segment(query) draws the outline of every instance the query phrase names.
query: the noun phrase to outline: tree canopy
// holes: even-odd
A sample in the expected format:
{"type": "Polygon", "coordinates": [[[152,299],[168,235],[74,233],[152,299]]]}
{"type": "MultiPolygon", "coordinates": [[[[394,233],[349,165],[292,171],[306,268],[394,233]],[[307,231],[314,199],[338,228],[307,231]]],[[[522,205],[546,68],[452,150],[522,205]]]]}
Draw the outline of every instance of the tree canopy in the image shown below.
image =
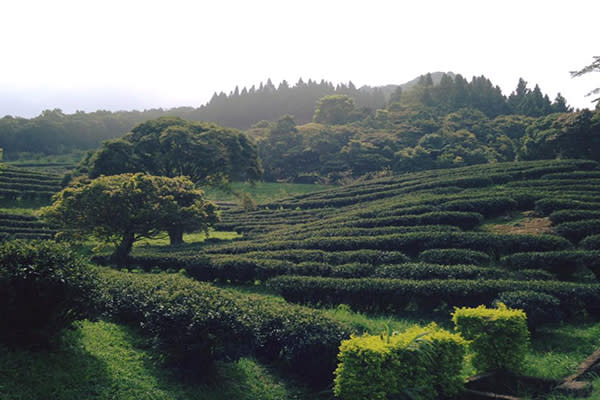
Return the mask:
{"type": "Polygon", "coordinates": [[[153,175],[172,177],[187,176],[196,183],[211,184],[223,182],[229,179],[238,180],[256,180],[262,173],[257,156],[256,148],[245,134],[234,129],[224,128],[214,124],[187,121],[177,117],[163,117],[147,121],[138,125],[122,138],[105,142],[101,148],[82,162],[83,169],[92,179],[102,175],[111,175],[123,173],[144,172],[153,175]]]}
{"type": "Polygon", "coordinates": [[[181,238],[183,232],[201,230],[206,231],[218,218],[215,205],[205,199],[202,191],[195,188],[194,183],[185,177],[169,178],[138,173],[99,177],[93,180],[78,180],[57,194],[54,203],[42,210],[42,217],[51,223],[65,229],[65,233],[77,236],[93,236],[105,242],[117,244],[112,260],[122,265],[131,249],[133,244],[138,238],[155,236],[161,232],[167,231],[175,245],[181,238]]]}

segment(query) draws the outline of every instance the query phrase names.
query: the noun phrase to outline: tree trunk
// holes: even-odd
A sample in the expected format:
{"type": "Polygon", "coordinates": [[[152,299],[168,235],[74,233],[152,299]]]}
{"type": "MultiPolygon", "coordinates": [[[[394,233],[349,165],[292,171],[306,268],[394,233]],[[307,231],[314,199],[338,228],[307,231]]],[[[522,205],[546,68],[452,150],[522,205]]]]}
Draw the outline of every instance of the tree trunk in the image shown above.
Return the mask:
{"type": "Polygon", "coordinates": [[[173,246],[179,245],[184,243],[183,238],[183,230],[181,226],[175,226],[168,230],[168,233],[170,241],[170,245],[173,246]]]}
{"type": "Polygon", "coordinates": [[[127,232],[123,234],[121,242],[117,247],[111,257],[113,262],[118,266],[122,266],[126,265],[127,259],[130,252],[133,244],[135,240],[135,234],[127,232]]]}

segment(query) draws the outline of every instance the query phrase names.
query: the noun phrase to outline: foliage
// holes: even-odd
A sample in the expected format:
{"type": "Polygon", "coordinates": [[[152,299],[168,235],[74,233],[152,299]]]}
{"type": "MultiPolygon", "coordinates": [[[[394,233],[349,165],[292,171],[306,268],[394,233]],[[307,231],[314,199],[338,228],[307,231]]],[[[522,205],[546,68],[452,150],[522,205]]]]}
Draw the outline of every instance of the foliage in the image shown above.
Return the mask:
{"type": "Polygon", "coordinates": [[[489,265],[490,261],[490,258],[488,254],[482,252],[465,249],[429,249],[431,250],[426,250],[419,254],[419,259],[426,262],[430,263],[447,264],[451,265],[460,264],[489,265]]]}
{"type": "Polygon", "coordinates": [[[560,301],[555,297],[545,293],[528,290],[510,291],[500,293],[494,303],[497,307],[501,303],[510,308],[523,310],[527,316],[527,323],[529,330],[533,332],[539,327],[544,324],[557,322],[563,319],[560,310],[560,301]]]}
{"type": "Polygon", "coordinates": [[[57,194],[54,204],[41,210],[43,217],[52,223],[75,234],[92,235],[104,241],[119,243],[113,255],[116,263],[122,263],[130,251],[134,241],[141,237],[150,237],[162,231],[175,231],[181,234],[185,231],[205,230],[217,220],[215,204],[204,200],[202,191],[196,189],[191,181],[183,177],[174,178],[158,177],[138,173],[112,176],[103,176],[90,181],[80,180],[57,194]]]}
{"type": "Polygon", "coordinates": [[[561,223],[555,226],[555,232],[561,236],[565,237],[573,243],[577,243],[586,237],[591,235],[600,234],[600,219],[587,219],[578,221],[566,222],[561,223]]]}
{"type": "Polygon", "coordinates": [[[336,371],[334,394],[344,400],[407,398],[430,399],[457,395],[462,389],[461,369],[467,342],[459,336],[440,329],[433,324],[426,327],[413,327],[401,333],[391,334],[387,332],[379,336],[368,336],[354,337],[342,342],[338,358],[340,362],[336,371]]]}
{"type": "Polygon", "coordinates": [[[330,95],[322,98],[318,101],[313,119],[316,122],[326,124],[341,124],[349,122],[350,115],[354,109],[354,100],[350,97],[346,95],[330,95]]]}
{"type": "Polygon", "coordinates": [[[432,279],[420,280],[367,278],[350,279],[298,276],[279,276],[268,281],[267,285],[289,301],[308,304],[346,304],[358,310],[381,312],[399,312],[417,309],[421,313],[433,311],[441,306],[462,306],[473,307],[483,304],[491,304],[501,291],[530,290],[549,294],[560,300],[560,308],[567,318],[577,316],[583,311],[593,315],[598,315],[600,311],[600,285],[553,281],[502,280],[494,279],[432,279]]]}
{"type": "Polygon", "coordinates": [[[256,148],[243,133],[213,124],[192,122],[172,117],[164,117],[154,120],[150,120],[136,126],[121,139],[105,142],[103,147],[83,160],[81,168],[93,179],[101,175],[115,175],[123,173],[143,172],[154,175],[173,177],[188,176],[192,181],[213,184],[225,182],[230,179],[238,180],[255,179],[261,175],[261,168],[257,158],[256,148]]]}
{"type": "Polygon", "coordinates": [[[521,371],[523,367],[523,362],[529,346],[529,332],[527,328],[527,316],[523,310],[510,309],[500,302],[497,309],[489,309],[483,306],[475,308],[457,308],[452,315],[452,319],[455,325],[455,329],[459,332],[461,336],[470,341],[469,347],[475,353],[472,362],[474,367],[481,373],[501,369],[517,372],[521,371]]]}
{"type": "Polygon", "coordinates": [[[94,270],[87,265],[84,260],[66,245],[42,241],[10,241],[0,244],[0,339],[5,342],[36,346],[44,346],[50,344],[66,328],[70,326],[73,321],[94,315],[94,311],[90,304],[94,296],[96,286],[94,270]]]}
{"type": "Polygon", "coordinates": [[[165,356],[167,361],[184,372],[203,375],[207,373],[214,360],[225,357],[232,358],[252,354],[296,371],[311,383],[322,384],[331,380],[335,359],[340,341],[350,335],[346,327],[316,311],[292,305],[276,304],[258,296],[249,296],[238,292],[233,293],[175,274],[135,274],[104,270],[101,275],[104,294],[98,301],[105,307],[106,313],[122,321],[139,326],[152,340],[165,356]]]}
{"type": "Polygon", "coordinates": [[[594,251],[566,250],[564,251],[530,252],[517,253],[501,258],[502,265],[510,269],[516,270],[529,269],[542,269],[554,274],[560,279],[570,279],[577,270],[585,267],[595,273],[599,272],[600,264],[600,252],[594,251]]]}

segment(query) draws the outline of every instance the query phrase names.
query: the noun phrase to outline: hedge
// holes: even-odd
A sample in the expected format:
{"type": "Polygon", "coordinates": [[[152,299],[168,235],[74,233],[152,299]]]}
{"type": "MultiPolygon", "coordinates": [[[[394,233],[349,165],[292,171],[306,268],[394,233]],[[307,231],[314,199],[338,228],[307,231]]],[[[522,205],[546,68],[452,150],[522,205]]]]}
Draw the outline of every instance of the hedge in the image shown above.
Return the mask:
{"type": "Polygon", "coordinates": [[[47,241],[21,241],[17,240],[0,244],[0,341],[31,346],[45,346],[50,344],[75,320],[94,316],[95,311],[91,304],[95,297],[96,277],[94,270],[90,269],[84,260],[66,245],[47,241]]]}
{"type": "Polygon", "coordinates": [[[556,211],[561,210],[569,209],[574,210],[596,210],[600,209],[600,202],[586,202],[579,200],[570,199],[552,198],[545,198],[539,200],[535,202],[535,211],[543,216],[547,216],[556,211]]]}
{"type": "Polygon", "coordinates": [[[456,249],[451,248],[447,249],[432,249],[423,251],[419,255],[419,259],[425,262],[432,263],[453,265],[456,264],[470,264],[483,266],[490,264],[490,257],[485,253],[467,249],[456,249]]]}
{"type": "Polygon", "coordinates": [[[551,221],[554,225],[560,224],[566,222],[571,222],[585,220],[596,219],[600,218],[600,210],[575,210],[568,209],[556,211],[550,214],[549,217],[551,221]]]}
{"type": "Polygon", "coordinates": [[[415,215],[406,215],[366,219],[360,219],[343,225],[350,226],[368,228],[386,226],[402,226],[425,225],[451,225],[456,226],[462,229],[468,230],[472,229],[481,224],[483,217],[481,214],[473,212],[449,211],[441,211],[415,215]]]}
{"type": "Polygon", "coordinates": [[[562,317],[560,310],[560,301],[555,297],[548,294],[527,290],[511,291],[500,293],[494,302],[495,306],[501,303],[510,308],[519,309],[523,310],[527,316],[527,323],[529,330],[533,332],[540,326],[544,324],[557,322],[561,321],[562,317]]]}
{"type": "Polygon", "coordinates": [[[399,334],[355,337],[342,342],[338,356],[339,364],[335,372],[334,394],[342,400],[383,400],[407,397],[409,393],[413,396],[417,395],[419,399],[435,399],[442,397],[456,396],[462,389],[461,370],[467,342],[458,335],[440,329],[434,324],[426,327],[413,327],[399,334]]]}
{"type": "Polygon", "coordinates": [[[475,308],[460,308],[455,310],[452,317],[456,329],[460,335],[469,341],[469,347],[474,353],[472,363],[479,373],[483,373],[498,370],[506,370],[514,372],[521,372],[529,344],[529,332],[527,328],[527,317],[523,310],[510,309],[500,303],[497,309],[489,309],[483,306],[475,308]]]}
{"type": "Polygon", "coordinates": [[[346,325],[325,316],[319,311],[272,301],[259,295],[249,295],[217,288],[206,283],[201,283],[177,274],[141,274],[102,270],[101,277],[103,294],[95,300],[104,307],[105,313],[123,322],[138,326],[164,354],[167,362],[185,372],[192,374],[206,374],[215,359],[224,357],[231,358],[250,354],[291,369],[312,383],[321,385],[331,382],[337,350],[342,339],[349,338],[349,330],[346,325]]]}
{"type": "Polygon", "coordinates": [[[388,251],[400,251],[415,256],[425,250],[439,248],[462,248],[485,252],[495,256],[527,251],[540,251],[561,250],[571,248],[572,244],[566,239],[553,235],[502,235],[479,232],[416,232],[412,233],[393,235],[384,235],[376,237],[318,237],[308,238],[301,241],[290,240],[278,241],[249,241],[229,244],[217,247],[206,247],[205,251],[209,253],[240,253],[263,250],[316,249],[334,252],[366,249],[388,251]]]}
{"type": "Polygon", "coordinates": [[[354,308],[370,311],[385,312],[393,311],[398,312],[404,311],[407,306],[416,304],[421,311],[430,311],[443,304],[451,306],[477,306],[483,304],[491,304],[501,292],[520,290],[531,290],[549,294],[560,300],[562,310],[567,317],[584,310],[594,315],[600,315],[600,284],[584,284],[555,281],[493,280],[408,280],[371,278],[349,279],[285,276],[280,276],[267,281],[268,286],[283,296],[286,300],[299,303],[322,304],[347,304],[354,308]]]}
{"type": "Polygon", "coordinates": [[[596,274],[600,274],[600,251],[591,251],[570,250],[566,251],[534,252],[517,253],[501,258],[502,265],[512,270],[533,269],[542,269],[555,274],[560,279],[569,279],[580,268],[587,268],[596,274]]]}
{"type": "Polygon", "coordinates": [[[448,201],[440,205],[441,210],[471,212],[477,212],[487,217],[501,215],[517,209],[518,205],[517,201],[509,197],[489,197],[485,198],[481,198],[448,201]]]}
{"type": "Polygon", "coordinates": [[[600,219],[589,219],[580,221],[566,222],[556,225],[554,229],[557,234],[566,238],[574,243],[578,243],[584,238],[591,235],[600,234],[600,219]]]}
{"type": "Polygon", "coordinates": [[[427,263],[406,263],[408,264],[390,265],[382,265],[375,268],[372,277],[394,279],[428,280],[429,279],[500,279],[508,277],[507,271],[501,269],[484,267],[480,267],[473,265],[446,265],[427,263]]]}

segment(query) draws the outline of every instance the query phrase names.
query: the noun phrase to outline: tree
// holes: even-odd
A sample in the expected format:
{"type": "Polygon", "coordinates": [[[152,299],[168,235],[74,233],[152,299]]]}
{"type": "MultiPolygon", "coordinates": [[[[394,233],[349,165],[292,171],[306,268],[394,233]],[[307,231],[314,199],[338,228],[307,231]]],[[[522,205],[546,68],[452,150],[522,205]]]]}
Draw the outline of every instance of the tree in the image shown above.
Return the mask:
{"type": "Polygon", "coordinates": [[[224,128],[214,124],[188,121],[175,117],[162,117],[139,124],[120,140],[104,142],[101,149],[91,156],[84,167],[90,177],[95,178],[101,175],[113,175],[122,173],[139,172],[168,177],[187,176],[196,183],[209,184],[223,183],[231,179],[244,180],[255,180],[263,173],[258,160],[256,148],[244,134],[234,129],[224,128]]]}
{"type": "MultiPolygon", "coordinates": [[[[577,77],[581,76],[590,72],[600,72],[600,56],[593,56],[594,61],[580,70],[571,72],[572,77],[577,77]]],[[[600,93],[600,88],[595,88],[590,92],[586,95],[588,96],[600,93]]],[[[600,105],[600,97],[591,100],[596,103],[598,108],[600,105]]]]}
{"type": "Polygon", "coordinates": [[[108,243],[114,243],[116,247],[111,260],[120,265],[124,264],[134,242],[139,238],[155,236],[161,232],[168,231],[172,244],[181,243],[183,231],[206,230],[217,221],[216,205],[204,199],[203,191],[195,188],[194,184],[186,177],[168,178],[139,173],[100,177],[91,181],[82,179],[78,180],[57,194],[52,205],[42,209],[42,217],[49,222],[65,229],[65,233],[69,233],[77,237],[92,236],[108,243]]]}
{"type": "Polygon", "coordinates": [[[327,124],[343,124],[349,121],[350,116],[355,107],[354,104],[354,100],[350,97],[346,95],[330,95],[321,98],[317,105],[314,116],[314,121],[317,122],[327,124]]]}

